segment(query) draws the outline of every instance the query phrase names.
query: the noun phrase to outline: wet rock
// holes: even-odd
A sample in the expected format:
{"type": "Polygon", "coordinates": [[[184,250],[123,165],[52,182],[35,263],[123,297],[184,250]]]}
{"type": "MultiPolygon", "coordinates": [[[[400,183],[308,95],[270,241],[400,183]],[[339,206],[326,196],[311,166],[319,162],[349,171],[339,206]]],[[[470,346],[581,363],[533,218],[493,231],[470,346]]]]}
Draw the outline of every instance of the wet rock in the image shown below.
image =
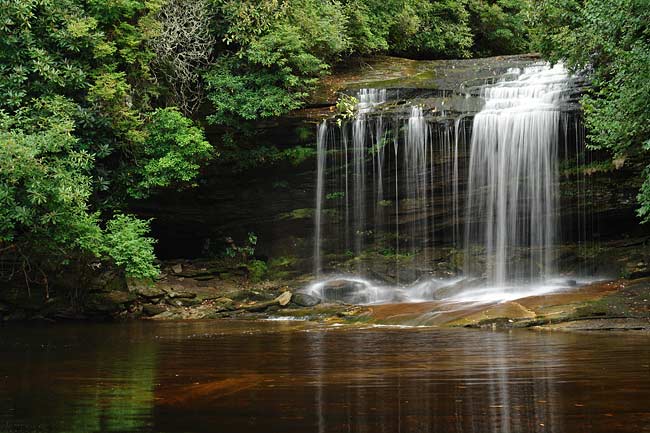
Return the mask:
{"type": "Polygon", "coordinates": [[[150,299],[150,300],[155,299],[159,299],[165,296],[165,293],[162,289],[155,287],[140,286],[130,290],[131,292],[143,298],[150,299]]]}
{"type": "Polygon", "coordinates": [[[316,297],[307,294],[301,293],[294,293],[291,300],[295,304],[299,306],[306,307],[312,307],[317,305],[322,301],[316,297]]]}
{"type": "Polygon", "coordinates": [[[74,309],[69,301],[63,297],[59,296],[60,297],[54,297],[46,300],[45,304],[39,313],[46,318],[67,319],[80,318],[79,312],[74,309]]]}
{"type": "Polygon", "coordinates": [[[143,314],[147,316],[154,316],[162,313],[166,311],[165,307],[159,304],[144,304],[142,307],[143,314]]]}
{"type": "Polygon", "coordinates": [[[161,313],[151,317],[151,319],[156,320],[175,320],[180,319],[182,318],[182,314],[178,311],[174,310],[168,310],[161,313]]]}
{"type": "Polygon", "coordinates": [[[172,299],[187,298],[187,299],[196,298],[197,294],[193,292],[181,289],[173,289],[169,288],[167,289],[163,289],[166,293],[168,297],[172,299]]]}
{"type": "Polygon", "coordinates": [[[227,311],[232,311],[236,309],[235,302],[231,299],[227,298],[223,297],[225,298],[219,298],[215,300],[214,301],[214,310],[218,312],[227,311]]]}
{"type": "Polygon", "coordinates": [[[641,262],[637,263],[635,267],[629,272],[629,277],[632,279],[636,279],[645,277],[650,276],[650,267],[648,267],[645,263],[641,262]]]}
{"type": "Polygon", "coordinates": [[[179,263],[172,266],[171,265],[171,270],[176,274],[180,274],[184,271],[183,270],[182,264],[179,263]]]}
{"type": "Polygon", "coordinates": [[[98,293],[104,292],[123,291],[127,291],[127,282],[123,274],[115,270],[109,269],[95,275],[87,284],[87,291],[98,293]]]}
{"type": "Polygon", "coordinates": [[[251,289],[239,289],[230,291],[224,293],[225,297],[238,301],[242,302],[249,301],[269,301],[274,299],[275,295],[272,293],[266,291],[251,289]]]}
{"type": "Polygon", "coordinates": [[[452,298],[460,294],[469,289],[478,288],[485,284],[486,279],[482,278],[466,278],[456,283],[451,285],[438,288],[433,291],[431,295],[431,299],[436,300],[442,300],[452,298]]]}
{"type": "Polygon", "coordinates": [[[195,298],[177,298],[173,301],[179,306],[188,307],[193,307],[202,304],[202,300],[195,298]]]}
{"type": "Polygon", "coordinates": [[[135,301],[137,297],[135,294],[121,291],[113,291],[115,292],[91,294],[86,300],[85,305],[86,310],[92,313],[97,313],[114,314],[127,309],[129,305],[135,301]]]}
{"type": "Polygon", "coordinates": [[[334,280],[325,283],[321,290],[323,298],[329,301],[340,301],[348,303],[362,303],[367,301],[366,285],[360,282],[347,280],[334,280]]]}

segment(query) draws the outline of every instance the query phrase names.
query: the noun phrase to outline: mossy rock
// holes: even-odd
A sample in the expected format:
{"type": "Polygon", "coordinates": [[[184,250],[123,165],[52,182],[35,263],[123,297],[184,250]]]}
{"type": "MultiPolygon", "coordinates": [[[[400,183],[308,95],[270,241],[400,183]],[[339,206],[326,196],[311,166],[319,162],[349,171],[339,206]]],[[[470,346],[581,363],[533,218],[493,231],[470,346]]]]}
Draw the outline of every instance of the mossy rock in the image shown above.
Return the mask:
{"type": "Polygon", "coordinates": [[[112,291],[114,292],[90,294],[86,299],[84,305],[86,310],[90,312],[105,313],[116,313],[125,309],[138,298],[136,295],[132,293],[120,291],[112,291]]]}
{"type": "Polygon", "coordinates": [[[163,305],[157,304],[144,304],[142,307],[143,313],[147,316],[154,316],[162,313],[166,311],[167,310],[163,305]]]}
{"type": "Polygon", "coordinates": [[[112,269],[101,272],[91,280],[87,287],[89,292],[105,293],[119,291],[128,291],[128,284],[127,280],[122,272],[112,269]]]}
{"type": "Polygon", "coordinates": [[[142,287],[143,286],[130,289],[131,293],[133,293],[140,297],[147,299],[159,299],[164,297],[166,293],[162,289],[155,287],[148,287],[146,286],[142,287]]]}

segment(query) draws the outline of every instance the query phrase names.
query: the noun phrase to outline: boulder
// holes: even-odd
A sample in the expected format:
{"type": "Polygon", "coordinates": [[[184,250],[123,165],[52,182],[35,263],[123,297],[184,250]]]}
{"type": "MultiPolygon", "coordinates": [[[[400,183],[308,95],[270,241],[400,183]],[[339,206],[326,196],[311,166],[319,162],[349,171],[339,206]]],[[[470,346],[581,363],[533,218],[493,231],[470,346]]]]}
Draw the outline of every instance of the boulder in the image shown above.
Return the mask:
{"type": "Polygon", "coordinates": [[[127,282],[123,274],[116,270],[108,269],[103,271],[102,271],[93,276],[86,286],[89,292],[104,293],[116,291],[127,291],[127,282]]]}
{"type": "Polygon", "coordinates": [[[154,316],[162,313],[166,311],[165,307],[159,304],[144,304],[142,307],[143,313],[148,316],[154,316]]]}
{"type": "Polygon", "coordinates": [[[85,306],[87,311],[103,314],[114,314],[127,309],[129,305],[136,300],[137,296],[133,293],[118,291],[112,291],[114,292],[92,294],[86,299],[85,306]]]}
{"type": "Polygon", "coordinates": [[[130,288],[131,292],[135,294],[140,297],[148,299],[159,299],[165,296],[165,292],[161,289],[156,287],[138,286],[134,288],[130,288]]]}
{"type": "Polygon", "coordinates": [[[316,297],[303,293],[294,293],[292,297],[291,301],[295,304],[302,307],[312,307],[317,305],[322,301],[316,297]]]}
{"type": "Polygon", "coordinates": [[[348,303],[362,303],[367,301],[366,285],[360,282],[345,280],[333,280],[325,283],[322,289],[323,298],[330,301],[342,301],[348,303]]]}
{"type": "Polygon", "coordinates": [[[172,266],[171,269],[175,274],[180,274],[184,271],[183,270],[182,264],[179,263],[172,266]]]}
{"type": "Polygon", "coordinates": [[[281,306],[285,306],[291,301],[292,297],[292,293],[289,291],[285,291],[274,300],[281,306]]]}
{"type": "Polygon", "coordinates": [[[193,307],[202,304],[202,300],[195,298],[177,298],[173,301],[176,302],[178,306],[179,305],[185,307],[193,307]]]}

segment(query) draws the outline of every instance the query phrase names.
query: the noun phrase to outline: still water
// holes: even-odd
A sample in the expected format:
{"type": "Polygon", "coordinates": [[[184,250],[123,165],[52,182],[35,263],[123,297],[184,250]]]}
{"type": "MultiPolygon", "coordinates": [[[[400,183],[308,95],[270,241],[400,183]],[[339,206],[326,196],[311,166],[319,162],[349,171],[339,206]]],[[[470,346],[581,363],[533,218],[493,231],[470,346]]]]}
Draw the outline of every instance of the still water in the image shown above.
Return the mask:
{"type": "Polygon", "coordinates": [[[586,432],[650,432],[650,334],[584,334],[458,330],[325,327],[298,322],[203,321],[199,322],[0,326],[0,432],[375,432],[586,432]]]}

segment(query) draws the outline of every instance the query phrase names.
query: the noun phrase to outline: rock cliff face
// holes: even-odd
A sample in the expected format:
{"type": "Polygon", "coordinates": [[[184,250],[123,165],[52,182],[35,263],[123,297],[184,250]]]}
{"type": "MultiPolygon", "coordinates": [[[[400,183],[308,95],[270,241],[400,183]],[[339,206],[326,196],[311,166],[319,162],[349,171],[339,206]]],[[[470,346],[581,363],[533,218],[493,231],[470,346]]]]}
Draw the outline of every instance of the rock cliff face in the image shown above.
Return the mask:
{"type": "MultiPolygon", "coordinates": [[[[360,89],[386,89],[386,102],[380,114],[387,119],[407,119],[414,105],[424,107],[432,124],[451,122],[463,112],[466,134],[471,134],[471,117],[483,105],[476,86],[495,80],[511,68],[523,67],[537,60],[534,56],[511,56],[476,60],[418,61],[385,57],[361,60],[325,79],[307,107],[282,118],[258,123],[255,136],[250,140],[250,151],[273,147],[279,152],[300,148],[300,155],[289,153],[259,164],[266,157],[258,155],[257,163],[251,168],[246,165],[251,153],[242,154],[241,160],[218,163],[207,169],[197,189],[157,197],[140,209],[141,215],[155,218],[153,228],[160,241],[158,251],[162,258],[195,258],[221,254],[227,246],[223,240],[229,236],[237,243],[244,244],[250,231],[258,236],[255,255],[265,261],[272,259],[289,260],[291,273],[310,273],[313,268],[316,167],[315,151],[317,126],[322,119],[334,117],[334,105],[341,94],[356,95],[360,89]]],[[[617,169],[604,161],[606,157],[575,148],[580,131],[568,131],[568,139],[560,153],[559,222],[563,246],[557,259],[560,270],[613,275],[635,272],[637,263],[646,263],[642,250],[649,229],[639,225],[634,213],[640,168],[628,163],[617,169]]],[[[395,210],[389,196],[385,202],[386,208],[404,224],[418,220],[435,219],[435,248],[425,248],[432,268],[442,275],[456,274],[462,266],[463,256],[453,239],[462,230],[452,228],[459,223],[447,209],[451,209],[444,154],[435,159],[431,187],[437,200],[435,210],[418,214],[406,200],[395,210]]],[[[411,253],[401,255],[373,240],[366,243],[362,251],[350,251],[344,248],[324,259],[330,269],[347,270],[365,266],[380,278],[390,281],[416,277],[423,267],[411,253]],[[400,261],[399,269],[395,270],[395,261],[400,261]]],[[[324,203],[323,243],[334,244],[340,236],[341,203],[333,194],[324,203]]],[[[463,203],[468,155],[461,146],[458,162],[459,203],[463,203]]],[[[576,101],[580,90],[578,85],[566,111],[578,116],[576,101]]],[[[389,170],[385,174],[389,183],[394,173],[389,170]]],[[[377,226],[376,240],[383,228],[377,226]]],[[[214,131],[215,142],[220,132],[214,131]]]]}

